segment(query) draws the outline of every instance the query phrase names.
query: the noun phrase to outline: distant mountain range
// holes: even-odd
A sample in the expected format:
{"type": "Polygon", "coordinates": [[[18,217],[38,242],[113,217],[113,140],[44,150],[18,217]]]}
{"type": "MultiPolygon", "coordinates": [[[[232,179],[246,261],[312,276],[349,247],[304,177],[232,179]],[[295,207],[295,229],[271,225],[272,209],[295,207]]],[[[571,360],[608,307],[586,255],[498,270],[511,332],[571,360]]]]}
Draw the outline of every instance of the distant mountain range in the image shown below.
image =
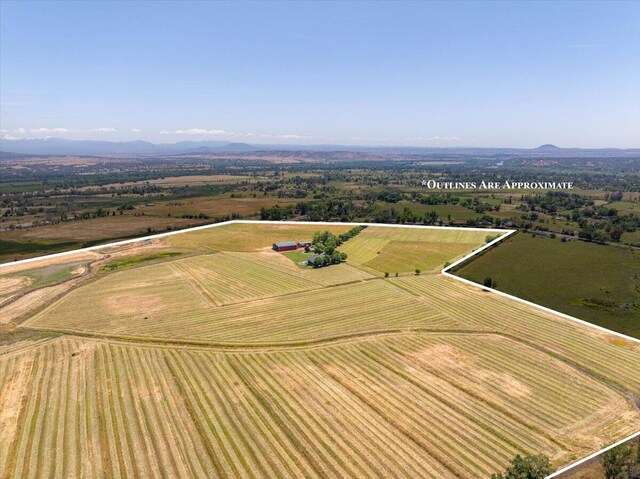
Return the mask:
{"type": "Polygon", "coordinates": [[[232,143],[221,141],[185,141],[169,144],[156,144],[144,141],[115,142],[86,140],[72,140],[57,138],[25,139],[14,140],[0,139],[0,158],[6,158],[12,154],[29,155],[113,156],[120,157],[180,155],[191,154],[241,153],[264,151],[288,151],[355,152],[385,154],[447,155],[495,157],[506,156],[574,157],[579,156],[606,157],[610,156],[623,157],[640,157],[640,148],[628,149],[617,149],[613,148],[597,149],[562,148],[549,144],[532,149],[456,147],[416,147],[388,146],[382,147],[343,145],[318,145],[264,144],[252,145],[244,143],[232,143]]]}
{"type": "Polygon", "coordinates": [[[151,156],[196,153],[207,153],[241,151],[255,151],[260,149],[244,143],[232,143],[221,141],[207,141],[197,142],[187,141],[170,144],[156,144],[144,141],[113,142],[105,141],[81,140],[70,140],[58,138],[48,138],[46,139],[28,139],[12,140],[0,139],[0,151],[24,154],[39,155],[66,155],[89,156],[151,156]]]}

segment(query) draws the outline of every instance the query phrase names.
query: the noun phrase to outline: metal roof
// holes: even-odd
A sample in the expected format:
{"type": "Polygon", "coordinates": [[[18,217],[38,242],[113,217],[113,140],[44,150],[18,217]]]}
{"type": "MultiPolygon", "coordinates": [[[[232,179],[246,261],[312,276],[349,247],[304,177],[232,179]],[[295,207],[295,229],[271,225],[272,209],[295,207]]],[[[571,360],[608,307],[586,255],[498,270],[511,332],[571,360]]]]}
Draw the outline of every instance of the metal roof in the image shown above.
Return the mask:
{"type": "Polygon", "coordinates": [[[297,243],[293,241],[287,241],[283,242],[278,242],[274,244],[278,247],[295,246],[297,247],[297,243]]]}
{"type": "Polygon", "coordinates": [[[323,257],[323,255],[321,254],[319,255],[314,255],[307,259],[307,263],[309,264],[313,264],[319,258],[323,257]]]}

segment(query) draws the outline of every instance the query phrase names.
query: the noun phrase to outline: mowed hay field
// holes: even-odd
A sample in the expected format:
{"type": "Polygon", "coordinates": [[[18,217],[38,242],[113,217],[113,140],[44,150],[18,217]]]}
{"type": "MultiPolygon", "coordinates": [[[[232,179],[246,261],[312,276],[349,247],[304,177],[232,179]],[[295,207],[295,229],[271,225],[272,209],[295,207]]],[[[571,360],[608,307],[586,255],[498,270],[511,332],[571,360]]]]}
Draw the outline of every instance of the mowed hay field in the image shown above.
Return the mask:
{"type": "Polygon", "coordinates": [[[184,341],[213,343],[217,345],[286,344],[303,343],[341,338],[364,333],[383,332],[405,328],[455,329],[462,327],[456,320],[415,300],[407,293],[381,281],[371,281],[328,288],[219,307],[207,303],[184,287],[185,282],[174,276],[167,282],[159,283],[146,290],[126,289],[112,300],[108,296],[114,291],[97,284],[90,297],[79,290],[76,295],[72,294],[26,323],[29,327],[79,332],[88,332],[132,338],[179,339],[184,341]],[[75,314],[83,301],[84,296],[89,303],[82,314],[75,314]]]}
{"type": "Polygon", "coordinates": [[[198,223],[200,221],[177,218],[163,218],[147,216],[116,216],[105,218],[96,218],[84,221],[68,222],[57,225],[42,226],[37,228],[25,228],[3,233],[3,239],[10,241],[55,241],[86,242],[110,238],[120,238],[138,234],[144,234],[148,227],[156,231],[165,231],[168,226],[179,228],[198,223]]]}
{"type": "Polygon", "coordinates": [[[357,477],[419,477],[450,478],[487,477],[516,454],[542,450],[556,459],[566,459],[569,452],[587,453],[597,438],[633,431],[639,424],[637,414],[624,397],[589,376],[533,348],[523,348],[516,342],[484,336],[434,335],[415,333],[299,351],[236,353],[130,345],[82,339],[57,339],[29,350],[0,356],[0,423],[0,471],[3,477],[357,477]]]}
{"type": "Polygon", "coordinates": [[[422,271],[430,271],[441,267],[447,262],[452,262],[482,245],[490,231],[482,231],[451,229],[403,228],[381,227],[374,226],[366,229],[357,236],[338,248],[348,254],[349,262],[369,268],[381,273],[387,273],[391,274],[413,272],[416,268],[422,271]]]}
{"type": "Polygon", "coordinates": [[[316,231],[328,230],[335,234],[343,233],[349,230],[352,226],[338,224],[329,226],[325,225],[315,225],[306,223],[297,225],[275,223],[271,224],[242,222],[180,234],[165,238],[166,244],[177,247],[189,248],[200,251],[258,251],[265,248],[270,248],[273,243],[283,241],[310,241],[316,231]]]}
{"type": "MultiPolygon", "coordinates": [[[[340,247],[351,250],[346,264],[307,270],[268,248],[275,241],[310,239],[323,225],[233,224],[164,238],[162,246],[184,252],[161,261],[98,273],[47,304],[14,330],[36,335],[0,345],[0,477],[17,477],[367,477],[486,478],[503,468],[515,454],[546,454],[560,467],[640,429],[640,346],[429,271],[480,246],[491,231],[369,227],[340,247]],[[409,268],[413,255],[427,255],[422,274],[385,278],[370,262],[377,260],[409,268]],[[381,256],[388,245],[398,253],[381,256]]],[[[335,225],[333,232],[344,232],[351,226],[335,225]]]]}

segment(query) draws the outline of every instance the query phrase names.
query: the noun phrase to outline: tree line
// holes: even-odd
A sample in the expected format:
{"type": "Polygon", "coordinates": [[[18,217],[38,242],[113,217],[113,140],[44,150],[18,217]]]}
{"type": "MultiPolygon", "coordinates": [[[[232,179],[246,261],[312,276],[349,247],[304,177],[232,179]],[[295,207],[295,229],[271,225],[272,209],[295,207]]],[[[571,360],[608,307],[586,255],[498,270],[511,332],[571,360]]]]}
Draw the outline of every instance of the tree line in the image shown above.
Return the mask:
{"type": "Polygon", "coordinates": [[[314,250],[318,255],[314,259],[312,266],[316,268],[324,267],[333,264],[338,264],[347,260],[347,254],[336,250],[341,244],[360,233],[367,226],[358,225],[344,233],[336,235],[327,230],[315,233],[313,237],[312,243],[314,250]]]}

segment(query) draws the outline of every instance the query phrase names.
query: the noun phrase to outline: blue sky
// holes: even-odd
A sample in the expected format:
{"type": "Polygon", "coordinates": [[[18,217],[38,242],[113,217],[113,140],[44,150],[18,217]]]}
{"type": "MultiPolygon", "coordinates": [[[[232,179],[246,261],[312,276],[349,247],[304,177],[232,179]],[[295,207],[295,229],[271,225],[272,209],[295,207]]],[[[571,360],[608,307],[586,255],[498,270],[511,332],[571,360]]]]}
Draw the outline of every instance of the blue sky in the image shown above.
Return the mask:
{"type": "Polygon", "coordinates": [[[52,136],[75,139],[174,141],[206,139],[266,143],[535,147],[543,143],[582,147],[640,147],[640,2],[377,3],[169,2],[20,2],[0,1],[0,135],[10,138],[52,136]]]}

